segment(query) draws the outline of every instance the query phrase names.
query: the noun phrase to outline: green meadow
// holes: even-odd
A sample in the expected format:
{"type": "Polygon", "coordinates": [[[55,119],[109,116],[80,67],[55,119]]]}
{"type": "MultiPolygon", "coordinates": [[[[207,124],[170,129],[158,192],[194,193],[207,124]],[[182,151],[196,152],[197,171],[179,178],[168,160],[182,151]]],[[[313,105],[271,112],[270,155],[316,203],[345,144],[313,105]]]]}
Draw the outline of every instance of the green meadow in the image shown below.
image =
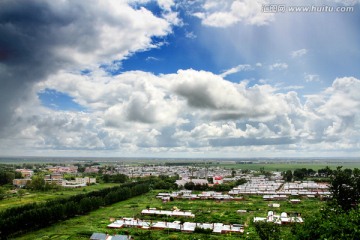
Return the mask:
{"type": "Polygon", "coordinates": [[[25,194],[21,197],[14,193],[12,197],[11,195],[10,196],[0,201],[0,211],[1,211],[7,208],[14,207],[36,202],[43,202],[54,199],[64,198],[82,193],[85,193],[115,186],[117,186],[120,184],[112,183],[107,183],[105,184],[98,184],[85,187],[81,188],[71,188],[73,189],[60,188],[56,190],[44,191],[45,192],[39,191],[29,191],[25,190],[25,194]]]}
{"type": "MultiPolygon", "coordinates": [[[[22,235],[15,238],[24,240],[31,239],[88,239],[93,232],[100,232],[112,234],[129,234],[138,239],[223,239],[227,240],[236,239],[259,239],[252,222],[254,216],[262,217],[266,217],[269,210],[274,211],[279,214],[282,212],[293,213],[300,213],[304,219],[320,209],[325,203],[317,199],[302,199],[301,203],[293,205],[287,201],[276,201],[281,204],[281,208],[272,208],[267,206],[272,201],[264,201],[261,196],[250,196],[241,201],[232,201],[196,200],[176,200],[165,203],[155,197],[159,191],[151,191],[150,193],[108,206],[99,209],[84,216],[80,216],[55,224],[50,227],[22,235]],[[245,234],[224,234],[226,235],[215,234],[185,233],[166,230],[146,230],[133,228],[113,229],[108,229],[107,226],[111,221],[122,217],[132,217],[157,221],[192,221],[206,223],[221,222],[227,224],[231,224],[236,223],[245,225],[245,234]],[[164,210],[170,210],[174,207],[183,210],[191,210],[195,215],[195,219],[155,216],[141,216],[140,211],[149,207],[153,207],[164,210]],[[239,214],[235,212],[241,209],[248,212],[239,214]]],[[[278,239],[290,239],[290,226],[281,226],[281,234],[278,239]]]]}

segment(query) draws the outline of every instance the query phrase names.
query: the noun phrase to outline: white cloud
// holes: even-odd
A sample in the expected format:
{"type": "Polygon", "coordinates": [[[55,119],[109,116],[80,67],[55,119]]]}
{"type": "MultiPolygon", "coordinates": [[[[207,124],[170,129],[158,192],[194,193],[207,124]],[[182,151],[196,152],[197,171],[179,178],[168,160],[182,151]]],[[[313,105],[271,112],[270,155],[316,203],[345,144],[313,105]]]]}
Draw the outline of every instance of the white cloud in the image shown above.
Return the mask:
{"type": "Polygon", "coordinates": [[[194,32],[186,32],[185,35],[186,38],[193,39],[197,38],[197,37],[194,32]]]}
{"type": "MultiPolygon", "coordinates": [[[[100,1],[90,5],[87,11],[94,11],[98,17],[94,19],[91,14],[88,19],[82,19],[70,25],[56,29],[59,36],[70,36],[77,41],[71,43],[55,47],[53,51],[55,54],[79,64],[91,65],[95,63],[109,63],[109,58],[110,61],[115,59],[120,60],[137,51],[156,47],[158,46],[152,43],[151,36],[163,37],[171,32],[171,22],[167,21],[168,19],[159,18],[153,15],[149,10],[142,8],[136,10],[132,8],[125,3],[120,1],[100,1]],[[89,28],[90,24],[96,33],[83,31],[77,32],[82,28],[89,28]]],[[[62,5],[57,3],[53,3],[54,7],[63,8],[70,8],[73,6],[68,2],[63,2],[62,5]]]]}
{"type": "Polygon", "coordinates": [[[154,57],[150,56],[145,59],[147,61],[158,61],[161,59],[154,57]]]}
{"type": "Polygon", "coordinates": [[[304,89],[304,86],[298,85],[292,85],[290,86],[286,86],[281,88],[281,89],[288,90],[295,90],[304,89]]]}
{"type": "Polygon", "coordinates": [[[171,11],[171,6],[172,8],[175,4],[174,0],[157,0],[159,6],[163,9],[167,11],[171,11]]]}
{"type": "Polygon", "coordinates": [[[296,58],[301,57],[307,54],[308,50],[306,49],[301,49],[291,52],[291,56],[292,58],[296,58]]]}
{"type": "MultiPolygon", "coordinates": [[[[0,34],[5,41],[1,49],[10,49],[17,54],[12,54],[8,61],[2,62],[0,74],[0,95],[4,97],[0,102],[0,135],[13,120],[14,110],[29,98],[30,88],[35,84],[45,79],[51,74],[63,71],[68,72],[76,72],[83,69],[96,70],[100,64],[107,65],[107,69],[120,69],[122,61],[135,53],[159,47],[160,43],[153,41],[154,38],[160,39],[172,33],[173,20],[167,19],[155,15],[150,11],[141,6],[133,8],[125,1],[114,1],[110,0],[98,1],[54,1],[36,0],[21,1],[16,0],[12,1],[0,1],[0,8],[5,18],[0,18],[0,25],[5,27],[0,27],[0,34]],[[6,76],[15,76],[10,79],[6,76]]],[[[95,96],[99,95],[95,90],[89,89],[95,96]]]]}
{"type": "Polygon", "coordinates": [[[315,74],[309,74],[305,73],[304,78],[306,82],[319,82],[320,80],[320,79],[319,75],[315,74]]]}
{"type": "MultiPolygon", "coordinates": [[[[75,112],[53,111],[40,106],[37,98],[16,110],[22,120],[16,123],[17,134],[12,136],[22,146],[34,146],[38,149],[57,151],[86,150],[111,152],[120,151],[128,153],[168,154],[179,152],[192,155],[204,151],[210,154],[220,150],[231,154],[246,146],[245,151],[269,152],[278,153],[295,149],[300,152],[315,151],[315,145],[324,149],[357,149],[356,145],[359,137],[360,99],[358,95],[360,84],[360,80],[351,77],[336,79],[331,87],[320,93],[307,97],[306,103],[302,103],[296,92],[276,93],[276,88],[269,85],[255,85],[250,87],[245,83],[232,83],[210,72],[190,70],[180,70],[176,73],[157,76],[153,74],[139,71],[125,72],[117,76],[109,76],[101,72],[94,72],[86,76],[73,73],[60,72],[37,86],[34,91],[49,88],[67,93],[89,110],[85,112],[75,112]],[[36,111],[36,118],[32,113],[36,111]]],[[[0,141],[2,146],[11,146],[11,139],[0,141]]]]}
{"type": "Polygon", "coordinates": [[[262,13],[262,5],[268,2],[265,0],[237,0],[233,1],[221,0],[205,0],[202,5],[202,9],[194,14],[193,15],[201,19],[203,24],[208,26],[217,27],[226,27],[242,22],[252,25],[263,25],[267,24],[273,20],[273,14],[269,13],[262,13]]]}
{"type": "Polygon", "coordinates": [[[270,64],[269,68],[271,71],[274,70],[284,70],[288,68],[288,64],[286,63],[275,63],[271,65],[270,64]]]}
{"type": "Polygon", "coordinates": [[[177,12],[167,12],[162,15],[165,20],[175,26],[183,26],[183,24],[184,24],[182,20],[179,16],[179,13],[177,12]]]}
{"type": "Polygon", "coordinates": [[[246,64],[242,64],[244,65],[239,65],[237,66],[224,71],[220,76],[224,78],[229,75],[232,74],[242,71],[248,71],[254,69],[250,66],[252,65],[246,64]]]}

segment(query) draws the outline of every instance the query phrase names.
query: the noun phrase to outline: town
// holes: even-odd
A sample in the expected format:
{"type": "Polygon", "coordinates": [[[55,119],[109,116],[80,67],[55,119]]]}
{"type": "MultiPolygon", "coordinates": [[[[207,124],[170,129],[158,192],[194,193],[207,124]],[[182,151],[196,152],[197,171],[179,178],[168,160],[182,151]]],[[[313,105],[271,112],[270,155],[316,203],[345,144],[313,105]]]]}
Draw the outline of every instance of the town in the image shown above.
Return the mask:
{"type": "MultiPolygon", "coordinates": [[[[211,163],[161,163],[146,164],[140,163],[100,163],[91,161],[84,163],[67,163],[61,164],[49,163],[19,164],[18,166],[5,164],[1,165],[1,175],[2,186],[0,203],[11,202],[19,204],[30,201],[30,197],[45,193],[55,196],[54,200],[61,196],[82,193],[89,188],[104,189],[129,184],[146,183],[152,190],[145,190],[145,195],[150,194],[145,201],[141,199],[126,211],[119,210],[120,217],[111,213],[107,217],[109,222],[105,224],[103,231],[88,233],[90,239],[142,239],[141,235],[148,234],[156,236],[162,233],[172,233],[175,237],[179,234],[212,234],[225,236],[230,239],[229,234],[244,236],[258,236],[259,226],[263,223],[271,224],[278,234],[286,235],[294,225],[304,224],[311,215],[313,208],[323,206],[332,196],[329,181],[334,171],[328,167],[320,168],[316,170],[309,168],[281,171],[271,171],[261,167],[257,170],[251,168],[257,165],[248,165],[225,162],[225,164],[211,163]],[[220,202],[223,210],[211,210],[218,207],[220,202]],[[226,212],[227,218],[221,217],[226,212]]],[[[103,201],[116,203],[118,198],[108,201],[109,193],[103,201]]],[[[344,169],[349,174],[353,174],[352,169],[344,169]]],[[[85,208],[80,201],[79,209],[85,208]]],[[[90,210],[77,212],[83,214],[90,210]]],[[[97,206],[102,205],[102,199],[97,206]]],[[[4,210],[12,206],[9,204],[4,210]]]]}

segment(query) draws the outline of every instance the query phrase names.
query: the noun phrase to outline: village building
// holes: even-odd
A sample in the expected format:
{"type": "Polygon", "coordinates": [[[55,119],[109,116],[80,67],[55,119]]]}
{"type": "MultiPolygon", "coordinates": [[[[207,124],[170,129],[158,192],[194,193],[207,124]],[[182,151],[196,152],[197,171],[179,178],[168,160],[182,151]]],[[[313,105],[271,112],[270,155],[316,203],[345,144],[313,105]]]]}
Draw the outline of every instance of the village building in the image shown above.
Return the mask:
{"type": "Polygon", "coordinates": [[[131,236],[125,235],[111,235],[103,233],[93,233],[90,238],[90,240],[131,240],[132,238],[131,236]]]}
{"type": "Polygon", "coordinates": [[[15,172],[20,172],[22,177],[25,178],[30,179],[33,175],[34,174],[33,170],[25,169],[16,169],[15,172]]]}
{"type": "Polygon", "coordinates": [[[45,175],[44,179],[46,183],[51,184],[62,185],[63,177],[63,175],[58,173],[53,173],[49,175],[45,175]]]}
{"type": "Polygon", "coordinates": [[[155,222],[153,221],[145,220],[130,218],[124,218],[115,221],[107,226],[110,228],[114,228],[133,227],[145,229],[161,230],[166,229],[170,229],[185,232],[190,232],[188,233],[194,232],[196,228],[209,229],[214,233],[224,234],[229,233],[244,233],[244,226],[241,224],[234,224],[226,225],[222,223],[204,223],[188,222],[184,222],[182,225],[180,221],[169,222],[159,221],[155,222]]]}
{"type": "Polygon", "coordinates": [[[22,188],[23,187],[24,187],[31,182],[31,179],[27,178],[29,179],[13,179],[13,186],[22,188]]]}
{"type": "Polygon", "coordinates": [[[253,221],[256,222],[261,222],[261,221],[265,222],[269,222],[277,224],[287,224],[298,223],[302,223],[304,222],[302,218],[299,213],[295,213],[291,215],[293,216],[289,216],[289,214],[285,212],[283,212],[279,215],[272,211],[268,211],[268,213],[267,217],[254,217],[253,221]]]}

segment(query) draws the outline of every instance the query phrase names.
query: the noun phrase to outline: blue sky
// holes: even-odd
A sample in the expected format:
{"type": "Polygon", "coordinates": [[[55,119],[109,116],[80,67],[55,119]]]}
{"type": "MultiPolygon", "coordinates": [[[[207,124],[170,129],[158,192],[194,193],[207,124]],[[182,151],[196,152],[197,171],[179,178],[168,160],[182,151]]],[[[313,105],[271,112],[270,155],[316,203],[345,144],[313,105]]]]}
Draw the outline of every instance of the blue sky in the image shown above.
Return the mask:
{"type": "Polygon", "coordinates": [[[325,1],[223,0],[176,1],[172,0],[144,1],[93,1],[91,5],[78,1],[49,2],[43,1],[27,1],[28,7],[23,9],[19,4],[7,2],[1,3],[0,20],[0,77],[3,88],[0,146],[5,155],[108,156],[205,157],[254,157],[299,156],[303,157],[324,156],[355,157],[360,153],[360,100],[357,93],[360,88],[360,33],[357,24],[360,19],[360,1],[325,1]],[[291,6],[311,6],[352,7],[346,12],[288,12],[291,6]],[[264,13],[262,9],[270,4],[285,6],[285,12],[264,13]],[[14,141],[20,146],[13,149],[14,141]],[[69,9],[79,9],[76,13],[69,9]]]}

